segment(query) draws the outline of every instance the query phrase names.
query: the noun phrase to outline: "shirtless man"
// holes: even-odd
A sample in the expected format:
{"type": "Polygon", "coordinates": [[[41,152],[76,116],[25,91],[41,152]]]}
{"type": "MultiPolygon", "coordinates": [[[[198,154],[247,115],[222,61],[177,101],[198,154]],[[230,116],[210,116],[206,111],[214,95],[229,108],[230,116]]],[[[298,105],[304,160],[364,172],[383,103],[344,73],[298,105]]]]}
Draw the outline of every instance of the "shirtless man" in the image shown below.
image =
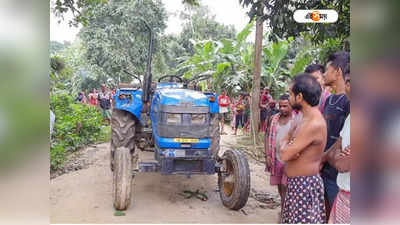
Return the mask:
{"type": "Polygon", "coordinates": [[[286,163],[285,169],[288,177],[287,184],[287,193],[285,199],[285,204],[282,213],[282,223],[308,223],[317,224],[326,222],[326,216],[324,200],[324,190],[323,181],[319,174],[319,168],[321,161],[327,138],[326,123],[318,108],[321,92],[321,87],[315,78],[308,74],[301,74],[295,77],[290,87],[290,103],[293,109],[298,109],[302,114],[302,121],[293,126],[286,137],[281,142],[280,159],[286,163]]]}

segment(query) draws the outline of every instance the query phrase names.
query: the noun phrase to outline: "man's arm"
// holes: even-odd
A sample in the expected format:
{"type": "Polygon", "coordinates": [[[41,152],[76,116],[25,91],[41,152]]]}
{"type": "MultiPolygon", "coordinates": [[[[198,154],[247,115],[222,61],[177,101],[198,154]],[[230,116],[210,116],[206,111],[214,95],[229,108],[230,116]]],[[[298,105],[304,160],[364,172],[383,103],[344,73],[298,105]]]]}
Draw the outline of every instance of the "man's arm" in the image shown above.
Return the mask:
{"type": "Polygon", "coordinates": [[[312,123],[309,123],[305,125],[303,123],[301,131],[296,133],[296,138],[289,143],[281,149],[280,154],[281,159],[286,162],[297,158],[302,151],[314,141],[311,137],[313,137],[319,130],[319,126],[312,123]]]}
{"type": "Polygon", "coordinates": [[[271,119],[270,117],[267,121],[267,124],[265,134],[265,150],[267,158],[269,155],[270,157],[272,153],[271,152],[269,148],[269,135],[271,120],[271,119]]]}
{"type": "Polygon", "coordinates": [[[293,137],[294,133],[297,128],[298,125],[296,120],[292,120],[290,128],[288,132],[283,138],[281,141],[280,145],[282,149],[285,148],[285,147],[293,137]]]}
{"type": "Polygon", "coordinates": [[[340,136],[335,143],[326,151],[324,152],[321,160],[321,164],[326,162],[334,158],[336,150],[337,150],[338,148],[339,152],[342,147],[341,145],[342,141],[342,139],[340,136]]]}
{"type": "Polygon", "coordinates": [[[269,150],[269,134],[271,121],[271,117],[267,122],[267,127],[265,133],[265,139],[264,144],[265,142],[264,150],[265,148],[266,166],[266,171],[269,171],[271,169],[272,165],[272,152],[270,148],[269,150]]]}
{"type": "Polygon", "coordinates": [[[333,152],[335,152],[334,156],[330,158],[328,162],[340,172],[346,172],[350,171],[350,164],[351,160],[350,153],[350,145],[343,150],[341,149],[337,149],[333,152]]]}

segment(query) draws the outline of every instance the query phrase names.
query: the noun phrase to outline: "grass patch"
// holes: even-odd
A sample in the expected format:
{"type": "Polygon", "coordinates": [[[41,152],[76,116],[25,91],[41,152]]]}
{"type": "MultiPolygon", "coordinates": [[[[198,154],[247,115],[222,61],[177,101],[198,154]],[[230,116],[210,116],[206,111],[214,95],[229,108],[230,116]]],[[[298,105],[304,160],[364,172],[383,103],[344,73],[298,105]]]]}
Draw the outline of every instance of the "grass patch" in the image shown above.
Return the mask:
{"type": "Polygon", "coordinates": [[[101,129],[99,139],[98,137],[98,142],[100,143],[109,142],[111,139],[111,126],[103,126],[101,129]]]}
{"type": "Polygon", "coordinates": [[[114,212],[114,216],[123,216],[127,215],[123,212],[118,210],[114,212]]]}

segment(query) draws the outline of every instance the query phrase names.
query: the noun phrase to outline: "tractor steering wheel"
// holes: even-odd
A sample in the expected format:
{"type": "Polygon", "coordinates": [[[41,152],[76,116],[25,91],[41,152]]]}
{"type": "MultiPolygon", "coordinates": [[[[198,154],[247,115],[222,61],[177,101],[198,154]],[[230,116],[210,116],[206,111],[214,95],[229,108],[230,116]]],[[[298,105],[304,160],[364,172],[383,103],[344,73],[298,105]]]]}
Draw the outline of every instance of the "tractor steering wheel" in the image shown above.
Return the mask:
{"type": "Polygon", "coordinates": [[[173,80],[174,78],[178,80],[179,83],[183,83],[183,81],[181,77],[174,75],[165,75],[167,76],[163,76],[158,79],[159,84],[161,81],[162,80],[169,77],[170,78],[169,82],[173,82],[173,80]]]}

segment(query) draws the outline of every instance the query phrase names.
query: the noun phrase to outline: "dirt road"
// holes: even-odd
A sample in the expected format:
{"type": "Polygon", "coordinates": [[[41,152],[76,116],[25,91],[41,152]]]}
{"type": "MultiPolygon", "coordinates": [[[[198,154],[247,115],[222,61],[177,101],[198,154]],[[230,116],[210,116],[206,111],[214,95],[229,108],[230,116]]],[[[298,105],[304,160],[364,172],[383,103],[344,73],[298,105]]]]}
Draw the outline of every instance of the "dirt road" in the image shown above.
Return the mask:
{"type": "MultiPolygon", "coordinates": [[[[125,212],[126,216],[114,216],[111,193],[112,175],[109,166],[109,144],[105,143],[82,150],[81,154],[90,164],[87,168],[68,173],[57,177],[51,180],[50,192],[51,210],[50,223],[57,223],[277,223],[280,208],[268,209],[270,205],[259,202],[254,197],[256,193],[277,195],[276,188],[269,185],[269,179],[264,172],[264,166],[250,159],[249,160],[251,172],[251,196],[247,204],[242,210],[236,211],[229,210],[222,205],[217,191],[217,176],[194,176],[189,179],[182,176],[163,176],[153,173],[139,174],[134,178],[133,197],[131,205],[125,212]],[[208,201],[201,201],[195,198],[187,199],[180,195],[184,190],[196,190],[207,191],[208,201]]],[[[235,143],[235,136],[229,135],[223,135],[221,141],[221,145],[223,149],[235,143]]],[[[141,153],[141,157],[152,157],[152,152],[141,153]]]]}

